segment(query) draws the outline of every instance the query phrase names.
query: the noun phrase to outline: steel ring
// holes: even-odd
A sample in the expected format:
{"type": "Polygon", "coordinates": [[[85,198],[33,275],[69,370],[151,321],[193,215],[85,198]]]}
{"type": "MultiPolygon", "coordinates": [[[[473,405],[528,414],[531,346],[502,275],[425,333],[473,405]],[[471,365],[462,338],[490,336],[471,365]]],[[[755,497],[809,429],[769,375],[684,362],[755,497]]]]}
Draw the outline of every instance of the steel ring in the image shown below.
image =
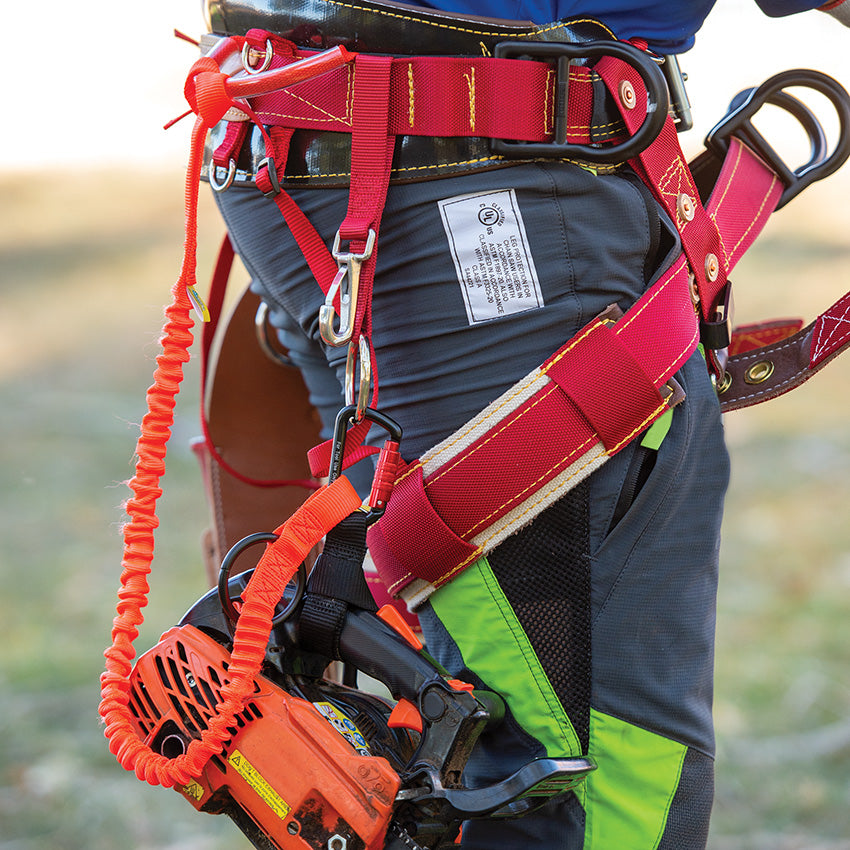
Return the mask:
{"type": "Polygon", "coordinates": [[[241,55],[242,66],[248,74],[259,74],[269,69],[274,55],[272,43],[270,39],[266,39],[265,48],[265,57],[261,65],[255,67],[250,64],[249,55],[252,48],[247,41],[243,44],[241,55]]]}
{"type": "Polygon", "coordinates": [[[236,171],[236,162],[232,157],[229,161],[227,173],[223,182],[219,183],[216,176],[219,167],[215,163],[211,161],[208,170],[208,179],[211,187],[215,192],[220,193],[226,190],[233,182],[236,171]]]}
{"type": "MultiPolygon", "coordinates": [[[[229,593],[230,574],[235,561],[244,550],[258,543],[270,543],[278,540],[278,535],[271,532],[259,532],[247,536],[233,545],[224,558],[220,567],[217,588],[222,611],[230,626],[235,629],[239,614],[229,593]]],[[[290,581],[295,581],[295,589],[293,597],[287,602],[282,611],[273,617],[271,625],[276,626],[288,619],[300,602],[306,589],[307,579],[306,565],[303,561],[290,581]]],[[[253,574],[253,569],[246,572],[253,574]]]]}

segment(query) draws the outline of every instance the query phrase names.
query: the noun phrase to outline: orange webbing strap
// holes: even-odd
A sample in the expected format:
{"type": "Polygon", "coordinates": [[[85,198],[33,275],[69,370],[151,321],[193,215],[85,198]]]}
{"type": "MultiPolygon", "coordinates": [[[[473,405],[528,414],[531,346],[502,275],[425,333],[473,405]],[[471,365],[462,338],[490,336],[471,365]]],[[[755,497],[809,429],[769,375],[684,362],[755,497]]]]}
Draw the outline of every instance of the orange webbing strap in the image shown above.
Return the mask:
{"type": "MultiPolygon", "coordinates": [[[[130,520],[124,527],[124,553],[117,614],[113,622],[112,645],[105,651],[106,668],[101,677],[102,699],[99,710],[105,722],[110,749],[122,765],[150,783],[171,786],[199,775],[209,757],[220,750],[244,698],[253,691],[253,679],[259,670],[267,644],[273,612],[285,586],[305,556],[327,531],[360,505],[360,499],[344,477],[314,494],[279,530],[280,538],[268,547],[244,595],[245,604],[236,629],[229,684],[222,691],[224,700],[201,740],[193,741],[185,754],[171,761],[152,751],[135,735],[128,704],[135,641],[149,590],[147,580],[154,553],[154,530],[157,526],[156,503],[161,494],[160,481],[165,469],[166,448],[173,423],[173,410],[192,341],[192,304],[207,319],[207,309],[195,292],[198,184],[206,130],[219,121],[240,93],[228,90],[228,80],[212,57],[203,57],[196,62],[188,77],[184,93],[197,117],[193,129],[185,187],[185,240],[180,276],[172,288],[172,303],[167,309],[154,381],[147,394],[148,407],[136,448],[137,462],[133,479],[128,483],[133,495],[125,507],[130,520]]],[[[350,60],[350,55],[338,48],[284,69],[274,79],[275,84],[288,85],[350,60]]],[[[261,87],[268,81],[255,79],[248,84],[261,87]]]]}
{"type": "Polygon", "coordinates": [[[102,701],[98,709],[106,724],[105,734],[110,742],[110,749],[121,765],[152,785],[186,785],[191,778],[199,776],[209,758],[220,751],[225,741],[231,737],[236,715],[255,688],[254,680],[261,668],[271,629],[273,613],[286,585],[310,550],[331,529],[362,504],[360,499],[344,475],[312,495],[290,519],[276,530],[279,538],[268,546],[242,596],[243,604],[236,628],[227,681],[221,692],[222,700],[201,739],[193,740],[183,755],[170,759],[155,752],[137,736],[128,705],[131,687],[130,676],[135,653],[132,643],[138,632],[137,627],[143,620],[141,610],[147,601],[146,575],[149,571],[148,551],[135,552],[134,541],[128,540],[117,615],[113,627],[113,644],[106,652],[106,670],[102,675],[102,701]]]}

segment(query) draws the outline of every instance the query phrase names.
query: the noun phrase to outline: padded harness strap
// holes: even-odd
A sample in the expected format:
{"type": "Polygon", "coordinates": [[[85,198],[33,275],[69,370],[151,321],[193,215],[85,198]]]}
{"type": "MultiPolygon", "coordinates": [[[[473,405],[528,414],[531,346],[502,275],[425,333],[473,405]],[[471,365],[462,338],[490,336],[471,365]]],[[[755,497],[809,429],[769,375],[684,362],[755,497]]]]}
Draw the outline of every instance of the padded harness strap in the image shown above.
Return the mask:
{"type": "MultiPolygon", "coordinates": [[[[369,531],[369,545],[379,571],[392,592],[415,604],[532,519],[643,431],[678,399],[665,385],[694,351],[702,333],[721,322],[729,272],[757,236],[784,191],[774,171],[744,143],[732,137],[714,186],[704,205],[669,116],[657,138],[630,163],[677,225],[684,252],[617,324],[599,316],[473,420],[401,472],[384,518],[369,531]],[[429,551],[428,564],[420,563],[421,551],[429,551]]],[[[352,133],[352,177],[348,213],[338,235],[361,252],[372,230],[375,245],[363,266],[354,322],[354,344],[362,334],[371,349],[371,292],[379,229],[396,135],[482,135],[519,140],[551,140],[557,77],[547,64],[514,60],[431,57],[393,58],[358,54],[355,60],[293,88],[254,93],[245,116],[284,128],[279,137],[285,144],[292,128],[308,127],[352,133]]],[[[643,126],[650,102],[641,76],[630,63],[606,54],[592,70],[573,66],[569,73],[568,138],[592,142],[593,82],[601,78],[629,136],[643,126]]],[[[729,396],[726,408],[754,403],[800,383],[850,343],[850,294],[808,328],[763,350],[787,355],[778,382],[769,381],[758,392],[729,396]]],[[[298,240],[306,258],[324,267],[316,277],[325,292],[328,288],[327,249],[307,237],[298,240]]],[[[272,69],[310,54],[290,46],[276,51],[272,69]]],[[[364,419],[346,437],[346,455],[364,439],[369,419],[364,419]]],[[[731,360],[733,386],[737,369],[745,369],[761,352],[742,352],[731,360]]],[[[708,347],[709,367],[723,390],[723,359],[708,347]]],[[[310,460],[314,475],[325,472],[324,460],[310,460]]],[[[269,33],[248,34],[264,43],[269,33]]],[[[378,400],[375,380],[372,405],[378,400]]]]}

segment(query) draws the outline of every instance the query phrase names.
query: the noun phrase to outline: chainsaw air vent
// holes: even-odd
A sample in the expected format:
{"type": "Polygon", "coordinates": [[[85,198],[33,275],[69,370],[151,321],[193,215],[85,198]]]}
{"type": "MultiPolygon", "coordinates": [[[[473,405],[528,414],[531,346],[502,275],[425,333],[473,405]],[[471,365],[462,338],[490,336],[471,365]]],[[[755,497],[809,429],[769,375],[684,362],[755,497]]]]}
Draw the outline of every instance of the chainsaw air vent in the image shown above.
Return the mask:
{"type": "MultiPolygon", "coordinates": [[[[142,734],[146,738],[161,728],[168,717],[176,721],[187,738],[200,738],[223,700],[221,691],[227,681],[228,663],[223,656],[226,650],[205,636],[201,637],[204,644],[209,640],[215,651],[194,645],[197,633],[186,635],[191,639],[187,645],[177,630],[168,635],[141,660],[133,674],[129,706],[142,734]]],[[[228,729],[232,738],[252,720],[262,717],[260,710],[254,702],[247,704],[228,729]]],[[[259,693],[260,687],[255,683],[255,693],[259,693]]]]}

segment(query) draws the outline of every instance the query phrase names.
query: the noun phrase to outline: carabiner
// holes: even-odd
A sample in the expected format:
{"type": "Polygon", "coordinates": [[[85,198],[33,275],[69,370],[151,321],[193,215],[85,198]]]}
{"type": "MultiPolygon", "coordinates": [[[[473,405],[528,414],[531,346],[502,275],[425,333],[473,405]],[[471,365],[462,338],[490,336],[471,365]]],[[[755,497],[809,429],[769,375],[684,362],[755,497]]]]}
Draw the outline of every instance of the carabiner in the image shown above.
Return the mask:
{"type": "Polygon", "coordinates": [[[371,257],[376,237],[375,231],[370,228],[364,251],[358,254],[340,251],[341,235],[337,232],[331,253],[338,264],[338,270],[327,293],[325,301],[319,311],[319,328],[322,339],[331,346],[338,347],[350,342],[353,333],[359,290],[360,269],[363,263],[371,257]],[[333,303],[338,293],[340,304],[339,329],[334,330],[334,321],[336,314],[333,303]]]}
{"type": "Polygon", "coordinates": [[[730,136],[735,135],[750,147],[765,161],[785,187],[776,208],[780,208],[812,183],[834,173],[850,156],[850,95],[834,78],[813,70],[789,70],[773,76],[756,88],[743,92],[733,101],[731,110],[709,133],[705,142],[707,149],[722,159],[728,151],[730,136]],[[807,134],[811,147],[810,159],[804,165],[792,170],[753,125],[751,119],[767,102],[779,107],[797,119],[807,134]],[[787,86],[810,88],[823,94],[835,109],[839,123],[838,137],[833,152],[827,155],[824,131],[814,113],[805,105],[784,91],[787,86]]]}
{"type": "Polygon", "coordinates": [[[382,448],[377,462],[367,510],[367,524],[371,524],[378,520],[383,513],[395,482],[397,471],[401,460],[398,449],[402,436],[401,426],[391,418],[372,408],[367,408],[360,413],[353,404],[340,409],[335,423],[328,482],[332,482],[342,474],[346,438],[349,425],[366,419],[379,425],[387,432],[388,437],[382,448]]]}

